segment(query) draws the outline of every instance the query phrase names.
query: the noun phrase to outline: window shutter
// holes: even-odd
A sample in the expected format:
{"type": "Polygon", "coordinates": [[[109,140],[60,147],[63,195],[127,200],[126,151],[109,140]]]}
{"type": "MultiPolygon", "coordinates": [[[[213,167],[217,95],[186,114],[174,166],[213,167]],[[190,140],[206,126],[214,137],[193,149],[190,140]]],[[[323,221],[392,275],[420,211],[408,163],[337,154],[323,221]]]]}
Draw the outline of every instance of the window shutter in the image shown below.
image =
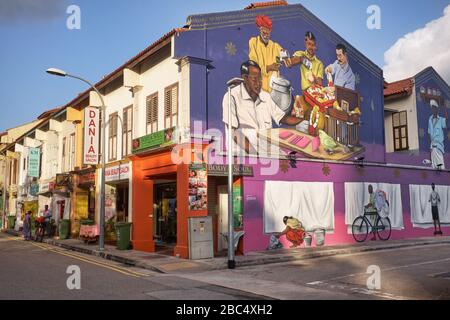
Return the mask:
{"type": "Polygon", "coordinates": [[[152,100],[152,117],[151,122],[157,122],[158,120],[158,97],[159,96],[155,95],[152,100]]]}
{"type": "Polygon", "coordinates": [[[172,115],[177,114],[178,96],[178,86],[174,86],[171,91],[171,111],[172,115]]]}
{"type": "Polygon", "coordinates": [[[172,105],[171,104],[171,91],[170,89],[165,91],[165,117],[168,118],[170,117],[172,112],[171,109],[172,105]]]}

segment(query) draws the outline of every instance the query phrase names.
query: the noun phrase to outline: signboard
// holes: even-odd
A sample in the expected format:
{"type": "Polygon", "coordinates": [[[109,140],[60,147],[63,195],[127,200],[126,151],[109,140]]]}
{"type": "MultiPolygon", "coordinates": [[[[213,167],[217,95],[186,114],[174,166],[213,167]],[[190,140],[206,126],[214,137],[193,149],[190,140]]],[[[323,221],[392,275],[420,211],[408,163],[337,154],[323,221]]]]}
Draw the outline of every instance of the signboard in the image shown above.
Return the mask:
{"type": "Polygon", "coordinates": [[[56,177],[56,181],[55,188],[57,189],[66,188],[71,189],[72,187],[72,175],[70,174],[66,174],[57,174],[56,177]]]}
{"type": "Polygon", "coordinates": [[[90,171],[77,175],[79,176],[78,183],[78,184],[83,185],[91,184],[95,184],[95,171],[90,171]]]}
{"type": "Polygon", "coordinates": [[[98,164],[99,160],[99,126],[100,110],[92,107],[85,108],[84,127],[84,142],[83,163],[89,165],[93,165],[98,164]]]}
{"type": "MultiPolygon", "coordinates": [[[[208,175],[211,176],[228,176],[228,165],[209,164],[208,167],[208,175]]],[[[253,167],[251,166],[239,165],[234,164],[236,165],[233,165],[233,175],[236,176],[253,176],[253,167]]]]}
{"type": "Polygon", "coordinates": [[[242,189],[241,185],[238,180],[238,182],[233,183],[233,211],[234,223],[234,227],[238,227],[237,228],[242,226],[242,189]]]}
{"type": "Polygon", "coordinates": [[[105,170],[105,181],[107,182],[124,180],[128,180],[129,178],[130,168],[129,163],[125,163],[113,167],[107,168],[105,170]]]}
{"type": "Polygon", "coordinates": [[[132,153],[138,153],[150,149],[154,149],[158,148],[165,147],[175,144],[175,127],[173,128],[167,129],[150,134],[133,140],[132,147],[132,153]]]}
{"type": "Polygon", "coordinates": [[[32,196],[37,196],[39,192],[39,184],[35,183],[34,183],[30,185],[29,194],[32,196]]]}
{"type": "Polygon", "coordinates": [[[38,148],[29,148],[28,163],[28,176],[30,177],[34,177],[38,178],[39,177],[40,165],[40,149],[38,148]]]}
{"type": "Polygon", "coordinates": [[[189,210],[195,211],[200,210],[207,210],[207,175],[206,164],[193,164],[189,166],[189,204],[189,210]]]}

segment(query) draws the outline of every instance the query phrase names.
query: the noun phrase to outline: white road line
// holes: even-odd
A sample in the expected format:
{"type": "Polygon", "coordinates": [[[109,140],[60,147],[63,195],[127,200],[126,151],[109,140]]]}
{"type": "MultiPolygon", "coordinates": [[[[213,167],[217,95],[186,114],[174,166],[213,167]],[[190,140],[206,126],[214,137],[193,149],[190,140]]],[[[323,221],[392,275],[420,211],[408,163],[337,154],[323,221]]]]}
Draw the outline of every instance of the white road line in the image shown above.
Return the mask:
{"type": "MultiPolygon", "coordinates": [[[[450,258],[445,258],[447,259],[444,259],[429,261],[411,264],[381,269],[381,272],[385,271],[391,271],[395,270],[402,269],[419,266],[432,264],[446,262],[450,261],[450,258]]],[[[339,280],[347,278],[355,277],[356,276],[367,275],[367,272],[364,272],[360,273],[350,274],[333,278],[332,278],[325,280],[321,280],[308,283],[306,284],[309,285],[313,285],[331,282],[332,281],[339,280]]]]}

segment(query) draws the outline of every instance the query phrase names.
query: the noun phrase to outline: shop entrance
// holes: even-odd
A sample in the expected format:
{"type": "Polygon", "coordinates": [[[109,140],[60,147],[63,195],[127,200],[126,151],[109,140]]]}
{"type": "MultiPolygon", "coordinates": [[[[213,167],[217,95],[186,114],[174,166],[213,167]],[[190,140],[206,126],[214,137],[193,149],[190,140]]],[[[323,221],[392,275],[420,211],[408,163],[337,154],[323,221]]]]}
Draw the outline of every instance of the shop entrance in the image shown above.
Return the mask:
{"type": "Polygon", "coordinates": [[[153,229],[154,239],[156,243],[156,250],[160,253],[171,255],[173,255],[173,250],[177,241],[177,186],[175,181],[171,182],[157,183],[155,180],[154,191],[154,201],[153,205],[154,209],[154,218],[153,229]]]}

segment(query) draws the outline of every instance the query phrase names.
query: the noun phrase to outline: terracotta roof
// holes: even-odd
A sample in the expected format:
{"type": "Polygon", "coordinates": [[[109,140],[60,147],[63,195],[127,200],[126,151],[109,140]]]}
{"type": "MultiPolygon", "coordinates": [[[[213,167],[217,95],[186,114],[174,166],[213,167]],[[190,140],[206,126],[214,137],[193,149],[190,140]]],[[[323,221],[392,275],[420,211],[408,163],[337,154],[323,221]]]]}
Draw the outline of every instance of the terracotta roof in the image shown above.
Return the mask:
{"type": "MultiPolygon", "coordinates": [[[[104,77],[98,82],[94,86],[100,89],[102,85],[106,84],[109,80],[120,73],[125,68],[130,67],[133,63],[156,47],[158,45],[168,39],[173,35],[188,30],[184,28],[175,28],[170,31],[154,42],[146,48],[136,55],[119,67],[104,77]]],[[[63,107],[66,108],[72,106],[81,101],[84,97],[88,95],[92,88],[88,88],[88,89],[81,93],[75,98],[63,107]]]]}
{"type": "Polygon", "coordinates": [[[55,108],[44,112],[36,118],[39,120],[46,118],[62,110],[65,107],[58,107],[60,108],[55,108]]]}
{"type": "Polygon", "coordinates": [[[390,83],[386,83],[384,91],[384,97],[387,98],[394,98],[411,95],[414,83],[413,78],[409,78],[390,83]]]}
{"type": "Polygon", "coordinates": [[[260,2],[252,3],[243,9],[248,10],[265,7],[282,6],[286,6],[288,5],[287,1],[283,0],[279,0],[281,1],[262,2],[260,2]]]}

